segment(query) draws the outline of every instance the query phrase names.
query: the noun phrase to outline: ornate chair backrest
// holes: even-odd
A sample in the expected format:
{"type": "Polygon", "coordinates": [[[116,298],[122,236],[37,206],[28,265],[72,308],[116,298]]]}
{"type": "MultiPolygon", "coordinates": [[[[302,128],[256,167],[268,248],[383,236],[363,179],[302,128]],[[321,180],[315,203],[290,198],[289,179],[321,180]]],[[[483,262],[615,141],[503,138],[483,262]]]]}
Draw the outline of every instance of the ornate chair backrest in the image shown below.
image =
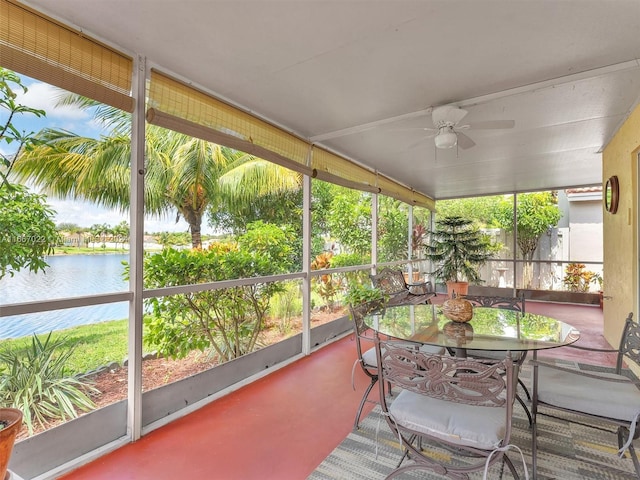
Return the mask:
{"type": "Polygon", "coordinates": [[[434,289],[431,281],[427,281],[422,283],[410,286],[407,287],[412,294],[419,295],[427,294],[431,293],[435,294],[436,293],[434,289]]]}
{"type": "Polygon", "coordinates": [[[511,418],[512,406],[515,396],[515,381],[517,377],[516,367],[509,353],[502,361],[476,360],[429,353],[420,350],[413,345],[382,340],[377,335],[375,339],[381,384],[387,383],[413,392],[442,400],[478,406],[493,407],[507,407],[508,418],[511,418]]]}
{"type": "MultiPolygon", "coordinates": [[[[356,335],[356,345],[358,356],[360,359],[362,355],[362,350],[361,339],[365,334],[369,328],[364,321],[364,317],[371,312],[382,309],[382,305],[381,301],[373,301],[369,302],[366,302],[356,306],[349,305],[350,315],[354,323],[354,328],[356,335]]],[[[370,337],[368,341],[372,341],[370,337]]]]}
{"type": "Polygon", "coordinates": [[[469,295],[462,297],[469,301],[475,306],[484,307],[498,308],[516,311],[523,313],[525,313],[525,301],[524,296],[516,297],[486,296],[469,295]]]}
{"type": "Polygon", "coordinates": [[[626,357],[638,365],[640,365],[640,326],[637,322],[633,321],[633,313],[629,313],[623,329],[616,366],[616,372],[620,373],[623,365],[624,357],[626,357]]]}
{"type": "Polygon", "coordinates": [[[385,267],[378,274],[370,276],[373,286],[380,289],[384,294],[392,296],[402,292],[406,292],[408,288],[404,276],[403,272],[399,270],[395,270],[385,267]]]}
{"type": "Polygon", "coordinates": [[[368,328],[364,321],[364,317],[366,314],[366,307],[364,307],[365,303],[357,306],[349,305],[350,315],[354,323],[355,333],[359,336],[364,334],[368,328]]]}

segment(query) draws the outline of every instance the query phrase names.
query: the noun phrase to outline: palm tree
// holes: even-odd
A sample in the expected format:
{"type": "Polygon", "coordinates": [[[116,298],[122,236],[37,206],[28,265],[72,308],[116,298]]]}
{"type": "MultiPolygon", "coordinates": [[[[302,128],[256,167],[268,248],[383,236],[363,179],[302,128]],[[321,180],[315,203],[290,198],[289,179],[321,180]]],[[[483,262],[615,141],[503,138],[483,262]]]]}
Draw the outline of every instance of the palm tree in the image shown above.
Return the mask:
{"type": "Polygon", "coordinates": [[[235,160],[230,166],[229,170],[222,175],[219,180],[221,189],[227,201],[240,206],[245,207],[254,202],[256,197],[265,197],[271,195],[275,192],[286,192],[295,191],[301,188],[302,175],[298,173],[263,159],[247,155],[243,155],[235,160]]]}
{"type": "Polygon", "coordinates": [[[115,247],[117,250],[118,243],[122,243],[122,249],[124,249],[126,243],[130,233],[129,223],[125,221],[121,221],[120,223],[113,227],[113,233],[114,237],[115,247]]]}
{"type": "MultiPolygon", "coordinates": [[[[188,223],[194,248],[201,248],[201,229],[203,218],[209,205],[220,203],[245,203],[263,193],[299,188],[299,176],[273,164],[244,153],[149,124],[146,130],[145,187],[144,197],[145,213],[158,217],[177,209],[177,219],[181,217],[188,223]]],[[[39,143],[36,147],[23,153],[15,162],[14,173],[22,180],[27,180],[55,197],[87,200],[108,208],[116,208],[123,212],[129,209],[131,143],[130,138],[130,117],[127,113],[79,96],[67,94],[60,100],[59,105],[72,105],[93,110],[95,120],[110,128],[111,134],[97,139],[79,136],[66,130],[44,129],[37,135],[39,143]]]]}
{"type": "Polygon", "coordinates": [[[286,168],[257,157],[250,157],[245,155],[239,158],[230,165],[229,170],[222,175],[219,180],[222,196],[222,202],[218,205],[212,205],[209,211],[211,225],[237,234],[242,233],[246,230],[248,224],[257,220],[262,220],[281,225],[286,224],[295,225],[301,219],[302,198],[301,194],[302,182],[302,175],[286,168]]]}

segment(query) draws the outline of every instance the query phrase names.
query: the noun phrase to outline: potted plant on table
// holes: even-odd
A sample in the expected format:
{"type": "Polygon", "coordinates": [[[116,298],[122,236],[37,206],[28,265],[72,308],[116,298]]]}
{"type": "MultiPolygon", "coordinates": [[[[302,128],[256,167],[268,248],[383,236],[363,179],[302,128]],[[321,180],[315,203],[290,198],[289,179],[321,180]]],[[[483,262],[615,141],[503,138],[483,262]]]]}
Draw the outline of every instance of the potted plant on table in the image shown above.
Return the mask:
{"type": "Polygon", "coordinates": [[[469,283],[481,283],[478,270],[493,255],[493,247],[488,237],[481,232],[478,228],[474,226],[472,221],[458,216],[448,216],[436,221],[436,229],[431,235],[430,241],[425,247],[426,257],[434,263],[436,267],[432,273],[436,278],[447,285],[447,290],[450,297],[454,291],[458,295],[467,295],[469,283]]]}
{"type": "Polygon", "coordinates": [[[386,303],[387,299],[384,293],[378,288],[368,285],[356,282],[351,282],[344,297],[344,302],[353,306],[357,306],[366,303],[373,305],[378,305],[382,306],[386,303]]]}

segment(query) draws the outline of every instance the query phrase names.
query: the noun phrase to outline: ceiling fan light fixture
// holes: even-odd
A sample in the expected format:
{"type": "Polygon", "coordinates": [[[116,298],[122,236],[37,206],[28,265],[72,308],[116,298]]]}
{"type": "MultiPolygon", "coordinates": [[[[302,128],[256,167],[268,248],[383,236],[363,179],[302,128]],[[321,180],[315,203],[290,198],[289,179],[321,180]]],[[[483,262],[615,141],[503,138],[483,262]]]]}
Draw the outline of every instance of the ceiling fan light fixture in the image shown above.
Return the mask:
{"type": "Polygon", "coordinates": [[[457,137],[456,133],[449,129],[440,132],[435,138],[435,143],[436,147],[442,149],[446,149],[454,147],[457,143],[457,137]]]}

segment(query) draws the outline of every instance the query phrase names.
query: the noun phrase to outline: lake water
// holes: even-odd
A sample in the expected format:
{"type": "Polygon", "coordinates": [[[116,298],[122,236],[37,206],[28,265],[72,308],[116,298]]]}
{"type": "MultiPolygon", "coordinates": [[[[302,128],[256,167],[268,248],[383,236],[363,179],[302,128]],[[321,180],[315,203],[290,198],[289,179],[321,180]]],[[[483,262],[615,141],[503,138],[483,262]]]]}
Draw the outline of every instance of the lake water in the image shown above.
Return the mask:
{"type": "MultiPolygon", "coordinates": [[[[13,277],[7,276],[0,281],[0,305],[32,301],[64,298],[102,293],[122,292],[128,290],[128,282],[123,277],[125,266],[121,263],[128,260],[128,254],[101,255],[60,255],[47,257],[46,261],[49,265],[45,272],[33,273],[25,270],[15,273],[13,277]]],[[[118,303],[51,311],[33,314],[0,317],[0,339],[26,336],[35,333],[46,333],[50,331],[109,320],[128,318],[128,301],[118,303]]]]}

